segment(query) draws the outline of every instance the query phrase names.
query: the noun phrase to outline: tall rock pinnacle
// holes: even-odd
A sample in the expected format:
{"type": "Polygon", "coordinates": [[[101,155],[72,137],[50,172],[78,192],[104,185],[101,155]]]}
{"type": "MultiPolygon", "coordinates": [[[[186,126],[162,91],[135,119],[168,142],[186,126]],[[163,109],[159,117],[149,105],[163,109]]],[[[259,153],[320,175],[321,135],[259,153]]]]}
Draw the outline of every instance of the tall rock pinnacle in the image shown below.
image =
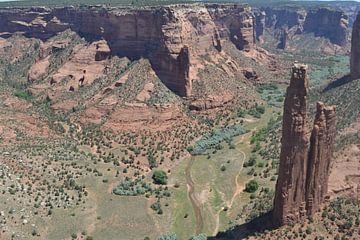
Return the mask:
{"type": "Polygon", "coordinates": [[[279,226],[298,221],[316,212],[324,201],[327,191],[327,186],[331,159],[335,134],[335,108],[326,106],[322,103],[317,103],[317,112],[313,130],[310,135],[308,124],[309,120],[306,112],[307,108],[308,79],[307,74],[307,66],[300,64],[294,64],[290,84],[288,88],[284,106],[282,141],[279,172],[274,203],[273,218],[275,225],[279,226]]]}
{"type": "Polygon", "coordinates": [[[351,69],[351,76],[354,78],[360,78],[360,13],[359,13],[355,22],[354,23],[352,32],[351,49],[351,63],[350,61],[351,69]]]}
{"type": "Polygon", "coordinates": [[[310,148],[308,160],[308,167],[306,187],[306,207],[308,215],[312,215],[320,208],[320,204],[324,202],[328,188],[328,180],[330,172],[330,166],[333,150],[333,146],[336,133],[336,114],[334,106],[326,106],[321,102],[317,102],[317,112],[314,123],[314,127],[312,131],[310,143],[310,148]]]}
{"type": "Polygon", "coordinates": [[[290,221],[296,221],[305,215],[305,187],[307,155],[309,143],[308,137],[307,116],[306,110],[307,106],[308,82],[306,65],[295,64],[292,69],[292,77],[288,88],[284,105],[283,127],[281,143],[282,143],[280,159],[280,165],[273,212],[276,225],[282,225],[290,221]]]}

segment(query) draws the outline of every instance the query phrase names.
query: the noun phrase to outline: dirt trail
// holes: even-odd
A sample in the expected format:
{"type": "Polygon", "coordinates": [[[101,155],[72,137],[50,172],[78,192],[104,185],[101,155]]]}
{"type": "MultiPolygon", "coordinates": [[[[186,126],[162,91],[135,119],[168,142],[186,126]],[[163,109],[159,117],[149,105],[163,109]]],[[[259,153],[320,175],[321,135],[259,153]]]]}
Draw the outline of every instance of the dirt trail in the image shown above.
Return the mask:
{"type": "MultiPolygon", "coordinates": [[[[228,208],[230,209],[232,206],[235,199],[244,189],[244,185],[240,185],[238,181],[238,179],[240,175],[243,168],[242,166],[235,178],[235,182],[236,186],[235,191],[230,201],[227,205],[228,208]]],[[[216,226],[213,233],[213,236],[216,236],[219,231],[220,223],[220,214],[223,209],[221,209],[217,212],[216,217],[216,226]]],[[[238,151],[243,155],[243,157],[242,161],[245,161],[246,157],[246,155],[243,151],[237,150],[238,151]]]]}
{"type": "Polygon", "coordinates": [[[202,232],[203,226],[203,219],[201,209],[201,205],[200,201],[196,198],[194,183],[191,176],[191,168],[194,162],[194,158],[192,156],[191,158],[187,166],[186,165],[185,173],[188,189],[188,195],[189,197],[195,213],[196,223],[196,234],[200,234],[202,232]]]}

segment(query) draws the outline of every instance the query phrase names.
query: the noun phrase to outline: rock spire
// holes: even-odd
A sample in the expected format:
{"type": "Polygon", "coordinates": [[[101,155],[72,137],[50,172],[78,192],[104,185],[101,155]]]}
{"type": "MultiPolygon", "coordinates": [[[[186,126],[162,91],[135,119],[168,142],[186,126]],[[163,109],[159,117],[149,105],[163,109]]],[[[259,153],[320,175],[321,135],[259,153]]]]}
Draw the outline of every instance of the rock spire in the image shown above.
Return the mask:
{"type": "Polygon", "coordinates": [[[274,224],[279,226],[295,222],[313,214],[318,210],[325,199],[327,192],[327,186],[334,139],[336,131],[335,128],[335,108],[326,106],[320,102],[317,103],[317,112],[313,129],[310,133],[307,112],[307,98],[309,81],[307,75],[307,66],[295,63],[293,67],[291,80],[288,88],[284,106],[283,125],[279,172],[274,203],[273,218],[274,224]]]}
{"type": "Polygon", "coordinates": [[[350,61],[351,69],[351,76],[354,78],[360,78],[360,13],[358,13],[356,21],[354,23],[352,32],[351,49],[351,63],[350,61]]]}

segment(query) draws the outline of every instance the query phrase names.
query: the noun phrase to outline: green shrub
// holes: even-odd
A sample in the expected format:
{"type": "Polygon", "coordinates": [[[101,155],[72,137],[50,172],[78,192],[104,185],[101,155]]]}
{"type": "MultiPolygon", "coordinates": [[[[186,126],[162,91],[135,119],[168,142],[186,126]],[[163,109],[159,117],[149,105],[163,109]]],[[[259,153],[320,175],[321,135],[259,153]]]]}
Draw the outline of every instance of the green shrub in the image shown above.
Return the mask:
{"type": "Polygon", "coordinates": [[[161,170],[155,170],[153,174],[152,179],[153,179],[155,184],[159,184],[163,185],[167,184],[167,180],[168,178],[166,172],[165,172],[161,170]]]}
{"type": "Polygon", "coordinates": [[[28,101],[32,100],[33,97],[29,91],[24,91],[18,90],[14,92],[14,96],[16,96],[17,97],[25,100],[28,101]]]}
{"type": "Polygon", "coordinates": [[[246,184],[246,186],[245,191],[251,193],[253,193],[257,191],[259,186],[256,180],[252,180],[250,181],[246,184]]]}

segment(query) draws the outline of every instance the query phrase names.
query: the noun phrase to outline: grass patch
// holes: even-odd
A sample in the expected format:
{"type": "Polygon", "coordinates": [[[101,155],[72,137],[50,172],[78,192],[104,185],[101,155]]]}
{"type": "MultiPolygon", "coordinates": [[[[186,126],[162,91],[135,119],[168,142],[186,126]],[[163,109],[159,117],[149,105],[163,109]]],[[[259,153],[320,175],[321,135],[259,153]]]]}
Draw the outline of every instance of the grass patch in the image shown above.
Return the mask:
{"type": "Polygon", "coordinates": [[[29,91],[17,90],[12,94],[15,96],[21,99],[23,99],[27,101],[31,101],[33,98],[33,97],[29,91]]]}

